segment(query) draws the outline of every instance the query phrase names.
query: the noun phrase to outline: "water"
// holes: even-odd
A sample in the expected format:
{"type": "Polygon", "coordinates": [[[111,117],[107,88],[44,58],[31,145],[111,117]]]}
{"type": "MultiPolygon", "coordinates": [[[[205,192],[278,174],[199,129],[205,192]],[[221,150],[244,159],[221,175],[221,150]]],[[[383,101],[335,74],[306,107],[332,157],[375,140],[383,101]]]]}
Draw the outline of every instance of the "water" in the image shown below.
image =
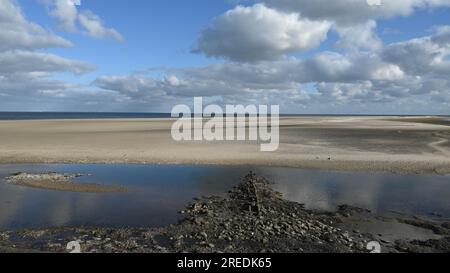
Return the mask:
{"type": "Polygon", "coordinates": [[[347,204],[367,208],[380,213],[392,210],[423,215],[438,214],[450,218],[450,177],[434,175],[404,175],[380,173],[375,174],[261,167],[263,168],[248,167],[149,165],[0,165],[0,229],[88,225],[99,226],[139,226],[156,227],[174,223],[180,218],[177,212],[195,197],[205,195],[223,195],[238,182],[240,178],[251,170],[265,176],[276,183],[274,187],[285,194],[286,199],[306,204],[307,208],[334,210],[338,204],[347,204]],[[65,173],[84,173],[93,175],[76,179],[77,184],[90,182],[113,185],[123,185],[132,190],[128,193],[101,194],[61,192],[27,188],[6,184],[4,179],[8,174],[21,171],[32,172],[55,171],[65,173]]]}
{"type": "Polygon", "coordinates": [[[0,120],[42,120],[65,119],[122,119],[131,118],[135,119],[154,118],[169,118],[172,116],[167,113],[112,113],[80,112],[81,113],[73,112],[0,112],[0,120]]]}
{"type": "MultiPolygon", "coordinates": [[[[146,113],[108,112],[0,112],[0,120],[43,120],[66,119],[128,119],[126,118],[135,119],[167,118],[171,117],[171,113],[146,113]]],[[[326,116],[345,117],[358,116],[362,117],[379,116],[383,116],[383,115],[347,115],[307,114],[284,114],[280,115],[283,117],[287,116],[292,117],[328,117],[326,116]]],[[[387,116],[391,115],[384,115],[387,116]]]]}

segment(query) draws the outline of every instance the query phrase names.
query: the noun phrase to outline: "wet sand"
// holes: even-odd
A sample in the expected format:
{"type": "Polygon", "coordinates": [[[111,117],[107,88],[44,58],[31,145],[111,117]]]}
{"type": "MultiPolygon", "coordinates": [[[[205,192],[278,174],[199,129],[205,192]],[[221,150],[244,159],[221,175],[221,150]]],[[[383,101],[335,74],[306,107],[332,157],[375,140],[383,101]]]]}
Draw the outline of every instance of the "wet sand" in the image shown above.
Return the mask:
{"type": "Polygon", "coordinates": [[[0,163],[124,163],[250,165],[313,168],[353,171],[383,171],[413,173],[450,173],[450,126],[446,126],[440,118],[362,117],[282,117],[280,129],[280,146],[278,151],[269,153],[261,152],[259,143],[243,141],[221,142],[177,142],[172,139],[170,130],[174,120],[168,119],[75,120],[0,121],[0,163]]]}
{"type": "Polygon", "coordinates": [[[81,192],[88,193],[121,193],[127,192],[127,188],[123,187],[104,185],[89,183],[76,183],[72,180],[75,178],[84,175],[76,174],[67,174],[49,173],[33,174],[23,173],[19,173],[10,176],[6,178],[7,182],[10,184],[18,186],[40,189],[56,191],[81,192]]]}

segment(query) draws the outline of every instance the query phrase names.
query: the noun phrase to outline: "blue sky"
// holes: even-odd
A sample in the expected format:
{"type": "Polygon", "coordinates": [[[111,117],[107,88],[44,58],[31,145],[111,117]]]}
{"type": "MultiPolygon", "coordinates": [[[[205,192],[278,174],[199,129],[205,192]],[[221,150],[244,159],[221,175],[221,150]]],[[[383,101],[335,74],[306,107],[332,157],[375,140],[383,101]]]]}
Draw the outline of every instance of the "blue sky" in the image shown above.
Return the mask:
{"type": "Polygon", "coordinates": [[[46,28],[53,29],[59,35],[68,39],[74,43],[75,47],[68,49],[48,49],[48,52],[60,55],[67,58],[87,60],[98,65],[98,70],[88,75],[92,79],[101,74],[120,74],[143,70],[153,67],[171,67],[198,66],[210,64],[212,60],[200,54],[189,53],[195,45],[197,36],[201,28],[209,24],[213,17],[226,11],[233,6],[225,1],[210,1],[206,0],[184,1],[175,0],[161,1],[135,1],[124,3],[124,1],[92,0],[83,0],[81,7],[87,9],[95,11],[105,23],[114,27],[124,36],[125,42],[119,43],[109,40],[93,39],[85,36],[58,31],[54,21],[48,15],[46,7],[34,0],[21,0],[20,3],[25,13],[30,20],[38,23],[46,28]]]}
{"type": "Polygon", "coordinates": [[[4,41],[5,46],[0,50],[0,104],[0,111],[95,111],[168,112],[175,104],[192,102],[194,96],[202,96],[218,104],[236,103],[279,104],[284,113],[393,114],[450,114],[450,83],[448,79],[450,47],[450,0],[393,0],[378,7],[369,7],[364,0],[278,0],[246,1],[206,0],[124,1],[82,0],[80,6],[70,6],[68,0],[0,0],[0,19],[3,11],[7,15],[0,23],[0,43],[4,41]]]}

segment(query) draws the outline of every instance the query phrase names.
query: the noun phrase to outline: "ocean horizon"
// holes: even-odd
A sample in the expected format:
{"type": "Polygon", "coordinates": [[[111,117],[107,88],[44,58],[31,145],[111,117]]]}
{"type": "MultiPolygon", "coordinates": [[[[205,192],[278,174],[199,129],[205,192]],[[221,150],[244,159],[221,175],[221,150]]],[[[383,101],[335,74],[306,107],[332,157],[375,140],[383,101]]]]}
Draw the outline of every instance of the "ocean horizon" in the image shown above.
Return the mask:
{"type": "MultiPolygon", "coordinates": [[[[171,113],[156,113],[134,112],[16,112],[0,111],[0,120],[47,120],[70,119],[148,119],[171,118],[171,113]]],[[[404,117],[413,116],[433,116],[450,117],[445,115],[405,115],[391,114],[387,115],[385,114],[280,114],[281,117],[287,117],[291,116],[296,117],[325,117],[329,116],[336,117],[350,117],[354,116],[368,117],[375,116],[400,116],[404,117]]]]}

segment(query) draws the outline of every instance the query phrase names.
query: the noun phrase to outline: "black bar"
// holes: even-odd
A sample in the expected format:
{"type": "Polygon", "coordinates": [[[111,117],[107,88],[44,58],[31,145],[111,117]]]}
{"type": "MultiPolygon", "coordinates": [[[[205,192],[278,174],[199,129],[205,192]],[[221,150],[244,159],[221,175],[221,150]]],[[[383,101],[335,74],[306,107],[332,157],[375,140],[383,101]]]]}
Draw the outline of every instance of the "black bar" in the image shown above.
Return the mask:
{"type": "MultiPolygon", "coordinates": [[[[8,263],[16,269],[32,264],[38,268],[52,269],[48,267],[57,262],[66,268],[80,272],[92,272],[92,270],[103,270],[110,267],[117,272],[253,272],[298,272],[302,273],[317,272],[352,272],[373,272],[386,273],[396,267],[400,268],[404,272],[410,269],[415,270],[423,268],[432,273],[432,267],[442,265],[446,268],[448,254],[0,254],[0,260],[5,267],[8,263]],[[180,267],[180,263],[186,265],[184,261],[197,261],[197,267],[180,267]],[[208,269],[200,261],[211,261],[208,269]]],[[[58,272],[65,271],[60,267],[56,267],[58,272]]]]}

